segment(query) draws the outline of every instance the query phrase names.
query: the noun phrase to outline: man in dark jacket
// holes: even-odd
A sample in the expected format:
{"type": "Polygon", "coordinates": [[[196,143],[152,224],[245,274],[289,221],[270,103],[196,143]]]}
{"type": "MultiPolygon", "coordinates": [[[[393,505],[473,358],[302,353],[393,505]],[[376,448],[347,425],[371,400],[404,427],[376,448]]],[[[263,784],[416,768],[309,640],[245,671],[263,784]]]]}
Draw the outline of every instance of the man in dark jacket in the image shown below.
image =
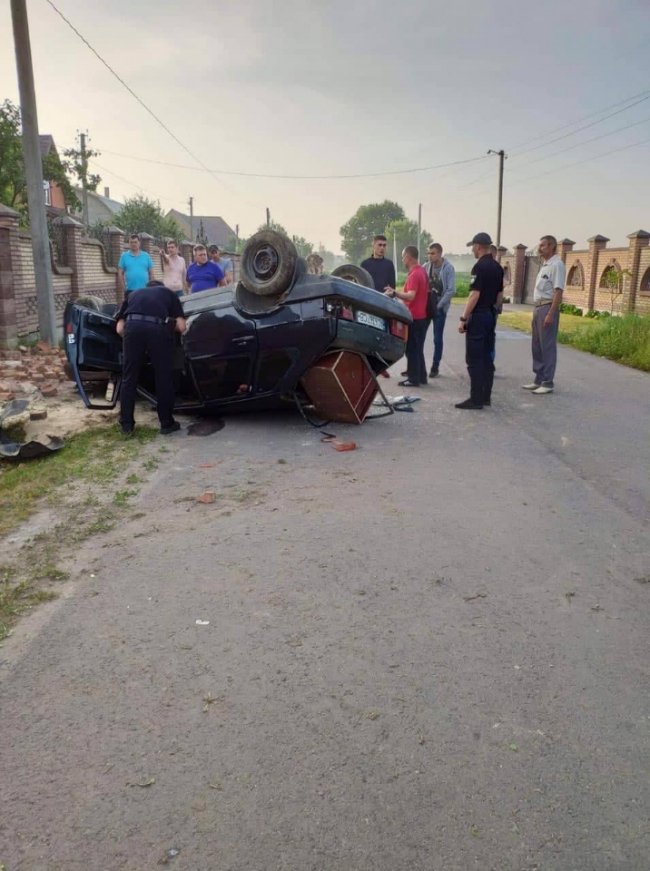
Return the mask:
{"type": "Polygon", "coordinates": [[[374,283],[375,289],[383,293],[389,290],[394,290],[396,285],[396,278],[395,267],[392,261],[385,256],[387,244],[386,236],[379,234],[374,236],[373,243],[373,252],[371,257],[363,261],[360,265],[370,273],[374,283]]]}
{"type": "Polygon", "coordinates": [[[173,373],[174,332],[184,333],[186,326],[182,305],[176,294],[158,281],[151,281],[146,287],[130,292],[125,298],[116,316],[116,331],[123,339],[123,377],[120,407],[120,424],[123,435],[131,435],[135,429],[134,408],[139,378],[147,353],[154,369],[157,406],[161,434],[167,435],[180,429],[180,425],[173,417],[174,396],[173,373]]]}

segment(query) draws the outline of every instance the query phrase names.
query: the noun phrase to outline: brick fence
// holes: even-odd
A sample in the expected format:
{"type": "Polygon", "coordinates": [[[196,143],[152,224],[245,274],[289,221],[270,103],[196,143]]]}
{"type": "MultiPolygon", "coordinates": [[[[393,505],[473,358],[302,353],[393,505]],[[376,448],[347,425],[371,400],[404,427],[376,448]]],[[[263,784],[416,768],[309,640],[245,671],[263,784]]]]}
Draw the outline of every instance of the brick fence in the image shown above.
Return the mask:
{"type": "MultiPolygon", "coordinates": [[[[58,246],[50,246],[52,261],[53,284],[58,326],[62,327],[63,313],[67,302],[88,295],[99,297],[107,302],[120,303],[122,298],[118,285],[117,268],[108,265],[109,261],[117,263],[121,252],[128,248],[125,233],[117,227],[111,227],[108,232],[109,258],[102,242],[83,236],[83,226],[72,218],[65,216],[55,220],[58,246]]],[[[20,230],[18,213],[0,203],[0,347],[15,347],[21,339],[38,337],[38,311],[31,241],[30,235],[20,230]]],[[[141,234],[141,248],[153,257],[155,278],[162,279],[162,264],[159,249],[149,234],[141,234]]],[[[179,245],[179,251],[189,265],[192,259],[192,243],[184,239],[179,245]]],[[[236,281],[240,259],[238,255],[227,254],[233,261],[236,281]]]]}
{"type": "MultiPolygon", "coordinates": [[[[607,237],[597,235],[589,239],[587,249],[574,250],[575,241],[563,239],[558,245],[558,253],[567,267],[567,283],[563,298],[565,302],[578,306],[585,311],[609,311],[620,314],[625,313],[650,314],[650,233],[640,230],[628,236],[629,244],[623,248],[607,248],[607,237]],[[607,286],[607,275],[612,272],[619,273],[620,279],[619,286],[612,290],[607,286]]],[[[527,250],[525,244],[518,244],[512,254],[504,248],[500,249],[500,260],[510,282],[509,294],[514,302],[532,303],[532,292],[540,260],[527,250]]]]}

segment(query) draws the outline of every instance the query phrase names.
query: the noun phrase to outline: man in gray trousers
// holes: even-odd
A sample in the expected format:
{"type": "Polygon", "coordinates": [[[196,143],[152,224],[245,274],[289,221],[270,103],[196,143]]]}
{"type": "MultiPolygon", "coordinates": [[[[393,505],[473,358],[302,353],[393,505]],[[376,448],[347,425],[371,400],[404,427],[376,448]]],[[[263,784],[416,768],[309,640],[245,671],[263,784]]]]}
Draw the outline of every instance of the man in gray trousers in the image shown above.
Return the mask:
{"type": "Polygon", "coordinates": [[[554,236],[547,235],[540,238],[539,251],[542,261],[534,291],[534,310],[532,322],[532,348],[533,368],[535,381],[521,386],[536,395],[544,395],[553,392],[557,355],[557,337],[559,324],[560,306],[565,285],[565,265],[556,253],[557,241],[554,236]]]}

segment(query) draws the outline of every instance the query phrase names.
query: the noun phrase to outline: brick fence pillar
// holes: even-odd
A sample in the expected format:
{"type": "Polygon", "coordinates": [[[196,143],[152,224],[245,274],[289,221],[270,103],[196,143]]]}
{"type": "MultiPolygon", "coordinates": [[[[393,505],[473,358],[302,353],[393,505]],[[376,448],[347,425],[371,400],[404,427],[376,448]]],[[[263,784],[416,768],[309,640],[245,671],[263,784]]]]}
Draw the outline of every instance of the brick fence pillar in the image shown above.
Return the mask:
{"type": "Polygon", "coordinates": [[[141,243],[142,250],[152,256],[154,237],[147,233],[140,233],[139,235],[141,243]]]}
{"type": "Polygon", "coordinates": [[[55,219],[53,223],[61,227],[63,232],[63,239],[65,264],[73,270],[70,277],[71,283],[71,296],[73,300],[85,294],[86,274],[86,269],[81,247],[84,227],[81,223],[66,215],[55,219]]]}
{"type": "Polygon", "coordinates": [[[588,239],[589,245],[585,281],[585,285],[587,292],[587,311],[592,311],[594,308],[595,296],[598,278],[598,261],[600,251],[605,249],[609,240],[608,238],[601,235],[597,235],[588,239]]]}
{"type": "Polygon", "coordinates": [[[179,244],[179,252],[186,262],[188,266],[192,263],[193,259],[192,248],[193,250],[193,245],[191,241],[184,239],[179,244]]]}
{"type": "Polygon", "coordinates": [[[123,296],[120,291],[117,265],[124,250],[125,231],[113,225],[106,230],[109,238],[109,248],[107,262],[116,269],[115,284],[116,300],[118,303],[122,301],[123,296]]]}
{"type": "Polygon", "coordinates": [[[573,250],[575,243],[574,241],[567,238],[565,238],[558,243],[558,247],[557,252],[561,259],[566,265],[566,255],[573,250]]]}
{"type": "Polygon", "coordinates": [[[0,203],[0,346],[5,348],[16,347],[18,343],[15,295],[15,273],[18,266],[15,259],[18,248],[18,237],[19,213],[0,203]]]}
{"type": "Polygon", "coordinates": [[[513,303],[521,303],[523,296],[525,276],[525,259],[526,245],[520,243],[514,247],[514,252],[513,273],[511,278],[512,298],[513,303]]]}
{"type": "Polygon", "coordinates": [[[639,285],[642,276],[639,275],[641,253],[643,248],[648,246],[650,242],[650,234],[646,231],[640,230],[628,235],[630,251],[630,266],[629,291],[627,311],[633,313],[636,308],[636,302],[639,285]]]}
{"type": "Polygon", "coordinates": [[[508,250],[506,246],[500,245],[497,249],[497,261],[501,263],[503,256],[507,254],[507,250],[508,250]]]}

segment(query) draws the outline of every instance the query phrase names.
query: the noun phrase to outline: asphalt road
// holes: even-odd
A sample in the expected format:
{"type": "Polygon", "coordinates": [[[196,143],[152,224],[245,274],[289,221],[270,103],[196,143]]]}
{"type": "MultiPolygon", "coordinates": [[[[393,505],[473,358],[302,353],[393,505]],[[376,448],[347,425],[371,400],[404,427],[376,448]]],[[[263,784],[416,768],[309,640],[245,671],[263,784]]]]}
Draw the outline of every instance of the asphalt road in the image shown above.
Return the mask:
{"type": "Polygon", "coordinates": [[[65,598],[26,620],[0,652],[0,861],[10,871],[177,868],[189,871],[466,871],[617,871],[650,868],[650,726],[649,657],[650,555],[647,520],[650,506],[650,376],[562,348],[554,396],[532,397],[519,388],[530,376],[529,339],[516,332],[499,333],[494,406],[481,412],[456,412],[452,403],[467,396],[461,341],[450,322],[441,377],[421,392],[417,410],[355,427],[332,426],[339,436],[357,440],[356,452],[337,453],[294,415],[229,418],[223,430],[206,437],[172,436],[163,464],[138,497],[129,526],[95,539],[81,550],[65,598]],[[212,506],[193,501],[206,488],[218,493],[212,506]]]}

